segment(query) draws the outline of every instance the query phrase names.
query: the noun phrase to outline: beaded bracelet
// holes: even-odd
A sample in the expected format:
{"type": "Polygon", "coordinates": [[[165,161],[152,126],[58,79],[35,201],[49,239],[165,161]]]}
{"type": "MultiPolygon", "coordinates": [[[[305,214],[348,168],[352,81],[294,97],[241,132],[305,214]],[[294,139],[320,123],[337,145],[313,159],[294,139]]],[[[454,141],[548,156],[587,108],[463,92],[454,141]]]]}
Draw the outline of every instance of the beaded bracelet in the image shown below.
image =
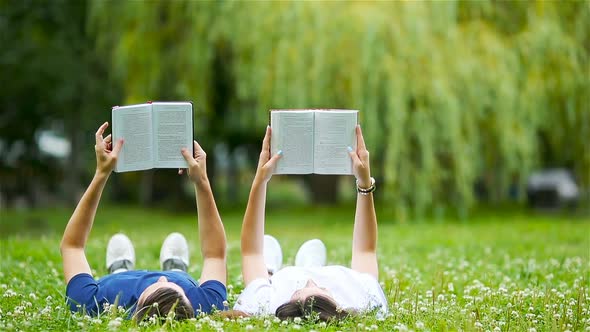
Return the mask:
{"type": "Polygon", "coordinates": [[[376,188],[375,183],[375,179],[372,177],[370,177],[371,184],[370,185],[368,188],[363,188],[359,187],[358,183],[358,179],[356,182],[357,190],[357,192],[362,195],[367,195],[370,193],[374,192],[376,188]]]}

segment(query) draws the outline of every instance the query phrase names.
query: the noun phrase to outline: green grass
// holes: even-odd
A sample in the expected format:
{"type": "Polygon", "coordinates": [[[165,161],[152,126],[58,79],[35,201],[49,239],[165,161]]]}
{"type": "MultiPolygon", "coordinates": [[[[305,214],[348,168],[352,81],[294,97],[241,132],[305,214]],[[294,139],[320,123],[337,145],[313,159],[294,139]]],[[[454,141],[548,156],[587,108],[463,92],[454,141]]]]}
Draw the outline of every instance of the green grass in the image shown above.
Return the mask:
{"type": "MultiPolygon", "coordinates": [[[[193,330],[197,327],[206,330],[374,330],[454,330],[497,331],[590,330],[590,295],[589,286],[590,260],[590,220],[585,217],[570,217],[558,215],[535,215],[516,210],[499,214],[489,211],[463,221],[443,220],[401,224],[395,222],[384,206],[378,213],[380,220],[379,239],[380,279],[389,302],[389,315],[384,319],[366,315],[331,324],[299,322],[282,323],[272,318],[254,318],[231,321],[215,317],[201,317],[192,321],[168,324],[165,329],[193,330]]],[[[95,319],[69,313],[64,304],[65,285],[63,280],[58,246],[62,231],[72,210],[56,208],[29,212],[1,211],[0,219],[1,262],[0,267],[0,330],[73,330],[138,329],[132,322],[120,319],[123,315],[115,310],[95,319]]],[[[170,231],[182,231],[190,241],[192,263],[188,271],[198,278],[201,266],[195,213],[173,214],[167,212],[114,206],[101,206],[87,248],[87,255],[97,277],[105,274],[104,254],[107,241],[113,233],[121,231],[127,234],[135,243],[137,258],[136,267],[140,269],[157,269],[160,243],[170,231]]],[[[293,264],[296,248],[305,240],[314,237],[322,238],[328,247],[328,263],[347,265],[350,259],[353,205],[342,207],[290,208],[273,203],[267,216],[267,232],[276,236],[283,245],[285,264],[293,264]]],[[[241,211],[222,212],[228,235],[229,301],[232,305],[243,287],[240,273],[239,238],[241,211]]]]}

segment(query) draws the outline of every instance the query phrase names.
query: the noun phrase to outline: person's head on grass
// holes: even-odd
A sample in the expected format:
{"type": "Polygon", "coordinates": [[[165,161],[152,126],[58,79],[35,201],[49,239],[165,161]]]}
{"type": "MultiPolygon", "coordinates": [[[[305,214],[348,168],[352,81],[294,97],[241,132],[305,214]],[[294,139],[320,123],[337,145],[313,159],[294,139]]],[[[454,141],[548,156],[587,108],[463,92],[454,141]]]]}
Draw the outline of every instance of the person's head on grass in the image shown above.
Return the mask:
{"type": "Polygon", "coordinates": [[[321,321],[339,320],[347,317],[350,313],[344,310],[340,309],[337,303],[330,292],[326,289],[318,286],[314,281],[310,279],[303,288],[296,291],[291,297],[290,301],[283,304],[277,308],[275,315],[282,320],[292,319],[298,317],[305,319],[318,316],[321,321]]]}
{"type": "Polygon", "coordinates": [[[171,314],[175,320],[182,320],[194,317],[194,310],[183,289],[177,284],[168,281],[166,277],[162,276],[154,283],[146,288],[141,294],[138,300],[135,313],[133,318],[136,322],[140,322],[150,318],[154,315],[163,320],[171,314]]]}

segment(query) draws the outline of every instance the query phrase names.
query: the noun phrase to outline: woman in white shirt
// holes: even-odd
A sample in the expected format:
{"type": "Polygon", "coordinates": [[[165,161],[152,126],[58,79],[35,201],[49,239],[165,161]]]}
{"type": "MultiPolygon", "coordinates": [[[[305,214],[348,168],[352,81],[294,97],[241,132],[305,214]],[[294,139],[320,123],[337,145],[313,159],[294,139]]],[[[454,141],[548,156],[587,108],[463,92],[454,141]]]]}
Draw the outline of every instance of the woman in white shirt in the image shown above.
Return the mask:
{"type": "Polygon", "coordinates": [[[378,279],[378,265],[376,252],[377,232],[377,224],[372,192],[375,188],[374,179],[370,176],[369,157],[360,127],[356,126],[357,146],[356,151],[348,147],[353,166],[353,173],[357,181],[357,199],[352,248],[352,260],[350,268],[342,266],[322,266],[325,261],[325,248],[320,240],[311,240],[304,244],[298,253],[295,266],[285,268],[275,271],[280,263],[272,265],[273,245],[275,256],[280,252],[280,247],[274,238],[264,236],[266,188],[278,161],[282,155],[282,151],[271,157],[270,150],[271,128],[267,128],[255,178],[253,182],[243,222],[241,237],[242,267],[245,288],[234,306],[234,310],[249,315],[266,315],[275,314],[282,319],[298,317],[309,317],[313,313],[323,320],[342,318],[352,313],[360,313],[375,310],[381,315],[387,312],[387,303],[378,279]]]}

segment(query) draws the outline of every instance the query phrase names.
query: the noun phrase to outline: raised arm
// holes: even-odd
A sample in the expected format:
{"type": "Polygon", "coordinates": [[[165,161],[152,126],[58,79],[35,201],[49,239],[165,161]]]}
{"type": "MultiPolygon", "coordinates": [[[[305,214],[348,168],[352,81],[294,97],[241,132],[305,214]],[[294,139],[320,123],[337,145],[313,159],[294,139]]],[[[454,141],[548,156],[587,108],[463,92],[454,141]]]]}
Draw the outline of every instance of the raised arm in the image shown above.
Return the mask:
{"type": "MultiPolygon", "coordinates": [[[[378,278],[378,267],[376,251],[377,237],[377,222],[372,193],[365,194],[357,193],[357,198],[355,220],[353,234],[352,257],[351,268],[357,271],[370,274],[378,278]]],[[[359,188],[369,188],[371,185],[371,181],[369,159],[369,153],[365,145],[360,126],[357,125],[356,129],[357,143],[357,151],[349,151],[353,164],[353,172],[357,180],[357,184],[359,188]]]]}
{"type": "Polygon", "coordinates": [[[267,127],[260,155],[256,174],[252,185],[246,210],[243,221],[241,236],[242,271],[244,282],[246,286],[252,281],[258,278],[268,278],[268,272],[264,262],[263,252],[266,192],[267,184],[270,179],[275,168],[277,160],[281,157],[282,153],[281,151],[271,158],[270,148],[271,128],[267,127]]]}
{"type": "Polygon", "coordinates": [[[96,142],[95,149],[97,164],[96,172],[89,186],[78,204],[65,229],[62,239],[60,247],[63,262],[64,276],[67,284],[76,274],[85,273],[91,274],[91,270],[84,252],[87,239],[92,227],[97,208],[105,185],[111,172],[115,166],[118,154],[124,141],[120,140],[112,148],[111,135],[103,138],[104,131],[108,126],[108,122],[105,122],[98,130],[95,135],[96,142]]]}
{"type": "Polygon", "coordinates": [[[206,170],[206,153],[196,141],[194,141],[194,158],[187,149],[183,149],[182,153],[189,166],[188,171],[189,177],[193,183],[196,195],[196,201],[198,213],[198,222],[199,236],[201,247],[201,251],[203,258],[203,267],[199,281],[201,284],[209,280],[216,280],[222,282],[225,286],[227,277],[226,260],[226,239],[224,227],[216,205],[206,170]]]}

